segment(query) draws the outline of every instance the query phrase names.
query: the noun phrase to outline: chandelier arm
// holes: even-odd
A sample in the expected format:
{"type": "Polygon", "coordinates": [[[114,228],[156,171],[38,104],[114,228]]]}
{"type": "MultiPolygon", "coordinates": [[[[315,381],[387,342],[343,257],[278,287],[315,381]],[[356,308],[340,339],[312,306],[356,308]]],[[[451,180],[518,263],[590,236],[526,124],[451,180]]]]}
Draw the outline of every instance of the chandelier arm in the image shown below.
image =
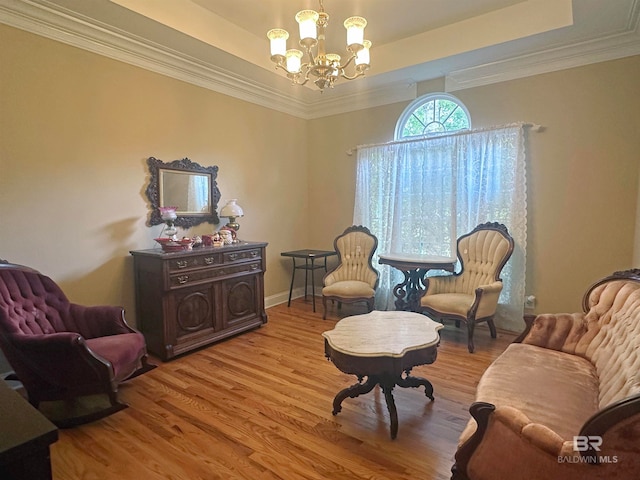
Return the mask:
{"type": "Polygon", "coordinates": [[[308,73],[308,69],[304,77],[304,81],[298,81],[301,77],[301,72],[295,73],[289,71],[285,66],[276,63],[276,69],[281,69],[285,72],[287,77],[291,82],[293,84],[302,86],[306,84],[309,80],[308,73]]]}
{"type": "Polygon", "coordinates": [[[275,65],[276,69],[281,69],[288,74],[292,74],[285,66],[279,63],[276,63],[275,65]]]}
{"type": "Polygon", "coordinates": [[[348,60],[344,64],[339,67],[340,69],[344,69],[348,67],[356,58],[357,55],[356,54],[352,54],[348,60]]]}
{"type": "Polygon", "coordinates": [[[348,75],[344,73],[344,70],[341,70],[340,76],[348,80],[352,80],[365,75],[364,71],[357,72],[355,75],[351,76],[348,75]]]}
{"type": "Polygon", "coordinates": [[[291,82],[294,85],[300,85],[300,86],[304,85],[308,82],[308,78],[303,76],[304,80],[300,81],[301,77],[302,77],[300,73],[295,73],[297,74],[291,73],[287,73],[287,77],[291,82]]]}

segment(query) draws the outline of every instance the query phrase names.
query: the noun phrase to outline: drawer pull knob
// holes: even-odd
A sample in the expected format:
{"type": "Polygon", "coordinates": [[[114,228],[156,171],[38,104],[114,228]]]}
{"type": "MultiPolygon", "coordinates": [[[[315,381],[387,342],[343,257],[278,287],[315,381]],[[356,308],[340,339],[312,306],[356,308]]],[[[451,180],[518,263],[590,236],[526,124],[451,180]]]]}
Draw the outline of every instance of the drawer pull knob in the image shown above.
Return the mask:
{"type": "Polygon", "coordinates": [[[215,263],[215,261],[214,257],[206,257],[205,256],[204,261],[206,265],[210,265],[214,263],[215,263]]]}
{"type": "Polygon", "coordinates": [[[259,252],[253,251],[250,252],[250,253],[253,258],[257,257],[258,253],[259,252]]]}
{"type": "Polygon", "coordinates": [[[258,269],[258,265],[256,264],[252,264],[251,266],[251,270],[256,270],[258,269]]]}
{"type": "Polygon", "coordinates": [[[232,260],[232,261],[237,259],[238,258],[238,254],[234,253],[233,253],[229,255],[230,260],[232,260]]]}
{"type": "Polygon", "coordinates": [[[178,276],[178,283],[180,284],[184,284],[188,281],[189,277],[188,275],[180,275],[182,276],[178,276]]]}
{"type": "Polygon", "coordinates": [[[188,261],[186,260],[180,260],[176,261],[177,266],[179,269],[186,268],[188,265],[188,261]]]}

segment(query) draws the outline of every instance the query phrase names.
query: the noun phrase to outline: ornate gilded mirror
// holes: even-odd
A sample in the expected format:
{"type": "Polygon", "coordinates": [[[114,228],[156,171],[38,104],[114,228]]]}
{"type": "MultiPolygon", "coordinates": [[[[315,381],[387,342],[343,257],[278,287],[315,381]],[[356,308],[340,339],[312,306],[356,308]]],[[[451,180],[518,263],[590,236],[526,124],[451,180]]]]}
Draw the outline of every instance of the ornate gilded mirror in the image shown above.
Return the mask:
{"type": "Polygon", "coordinates": [[[186,158],[166,163],[151,156],[147,161],[150,174],[149,184],[145,192],[150,203],[151,209],[147,224],[151,226],[164,223],[160,213],[159,207],[177,207],[175,225],[186,228],[206,222],[219,223],[217,208],[220,195],[216,180],[218,170],[218,166],[204,167],[186,158]]]}

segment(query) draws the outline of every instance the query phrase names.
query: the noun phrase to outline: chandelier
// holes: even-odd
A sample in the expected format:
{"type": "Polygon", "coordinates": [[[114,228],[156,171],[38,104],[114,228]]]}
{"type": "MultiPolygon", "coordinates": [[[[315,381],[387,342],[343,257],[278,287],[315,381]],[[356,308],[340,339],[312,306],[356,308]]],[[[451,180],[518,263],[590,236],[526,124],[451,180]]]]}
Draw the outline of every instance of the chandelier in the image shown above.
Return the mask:
{"type": "Polygon", "coordinates": [[[341,56],[334,53],[326,53],[325,42],[325,31],[330,16],[324,11],[323,1],[319,0],[320,8],[319,12],[312,10],[303,10],[297,13],[295,18],[299,25],[300,37],[300,46],[304,48],[305,52],[295,49],[287,49],[286,44],[289,34],[285,29],[272,29],[266,34],[270,41],[271,57],[277,68],[284,70],[288,78],[296,85],[304,85],[312,78],[317,87],[322,91],[327,87],[332,88],[336,80],[340,77],[350,80],[363,76],[369,67],[370,58],[369,53],[371,42],[364,39],[364,29],[368,22],[363,17],[355,16],[345,19],[344,26],[347,31],[347,45],[346,50],[350,54],[343,65],[341,56]],[[350,75],[344,71],[353,64],[352,71],[350,75]],[[305,63],[302,59],[306,52],[307,57],[305,63]]]}

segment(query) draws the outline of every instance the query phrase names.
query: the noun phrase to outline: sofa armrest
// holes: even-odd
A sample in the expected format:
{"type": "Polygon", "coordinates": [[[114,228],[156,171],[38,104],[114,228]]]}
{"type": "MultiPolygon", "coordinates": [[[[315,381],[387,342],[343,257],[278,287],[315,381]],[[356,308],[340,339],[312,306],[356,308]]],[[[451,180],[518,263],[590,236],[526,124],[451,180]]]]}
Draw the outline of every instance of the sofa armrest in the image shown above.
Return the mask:
{"type": "Polygon", "coordinates": [[[587,325],[584,313],[574,313],[572,314],[543,314],[535,316],[526,314],[524,318],[526,325],[525,331],[513,342],[529,344],[574,354],[578,342],[587,330],[587,325]]]}
{"type": "Polygon", "coordinates": [[[473,435],[460,446],[455,456],[456,462],[452,469],[453,480],[523,480],[557,478],[570,480],[609,479],[624,479],[640,465],[640,453],[634,445],[638,444],[638,431],[626,439],[630,446],[625,450],[608,449],[606,461],[596,464],[586,461],[575,448],[573,439],[563,439],[555,432],[543,425],[535,423],[519,410],[509,406],[497,407],[488,403],[478,402],[471,405],[470,411],[477,423],[477,428],[473,435]]]}

